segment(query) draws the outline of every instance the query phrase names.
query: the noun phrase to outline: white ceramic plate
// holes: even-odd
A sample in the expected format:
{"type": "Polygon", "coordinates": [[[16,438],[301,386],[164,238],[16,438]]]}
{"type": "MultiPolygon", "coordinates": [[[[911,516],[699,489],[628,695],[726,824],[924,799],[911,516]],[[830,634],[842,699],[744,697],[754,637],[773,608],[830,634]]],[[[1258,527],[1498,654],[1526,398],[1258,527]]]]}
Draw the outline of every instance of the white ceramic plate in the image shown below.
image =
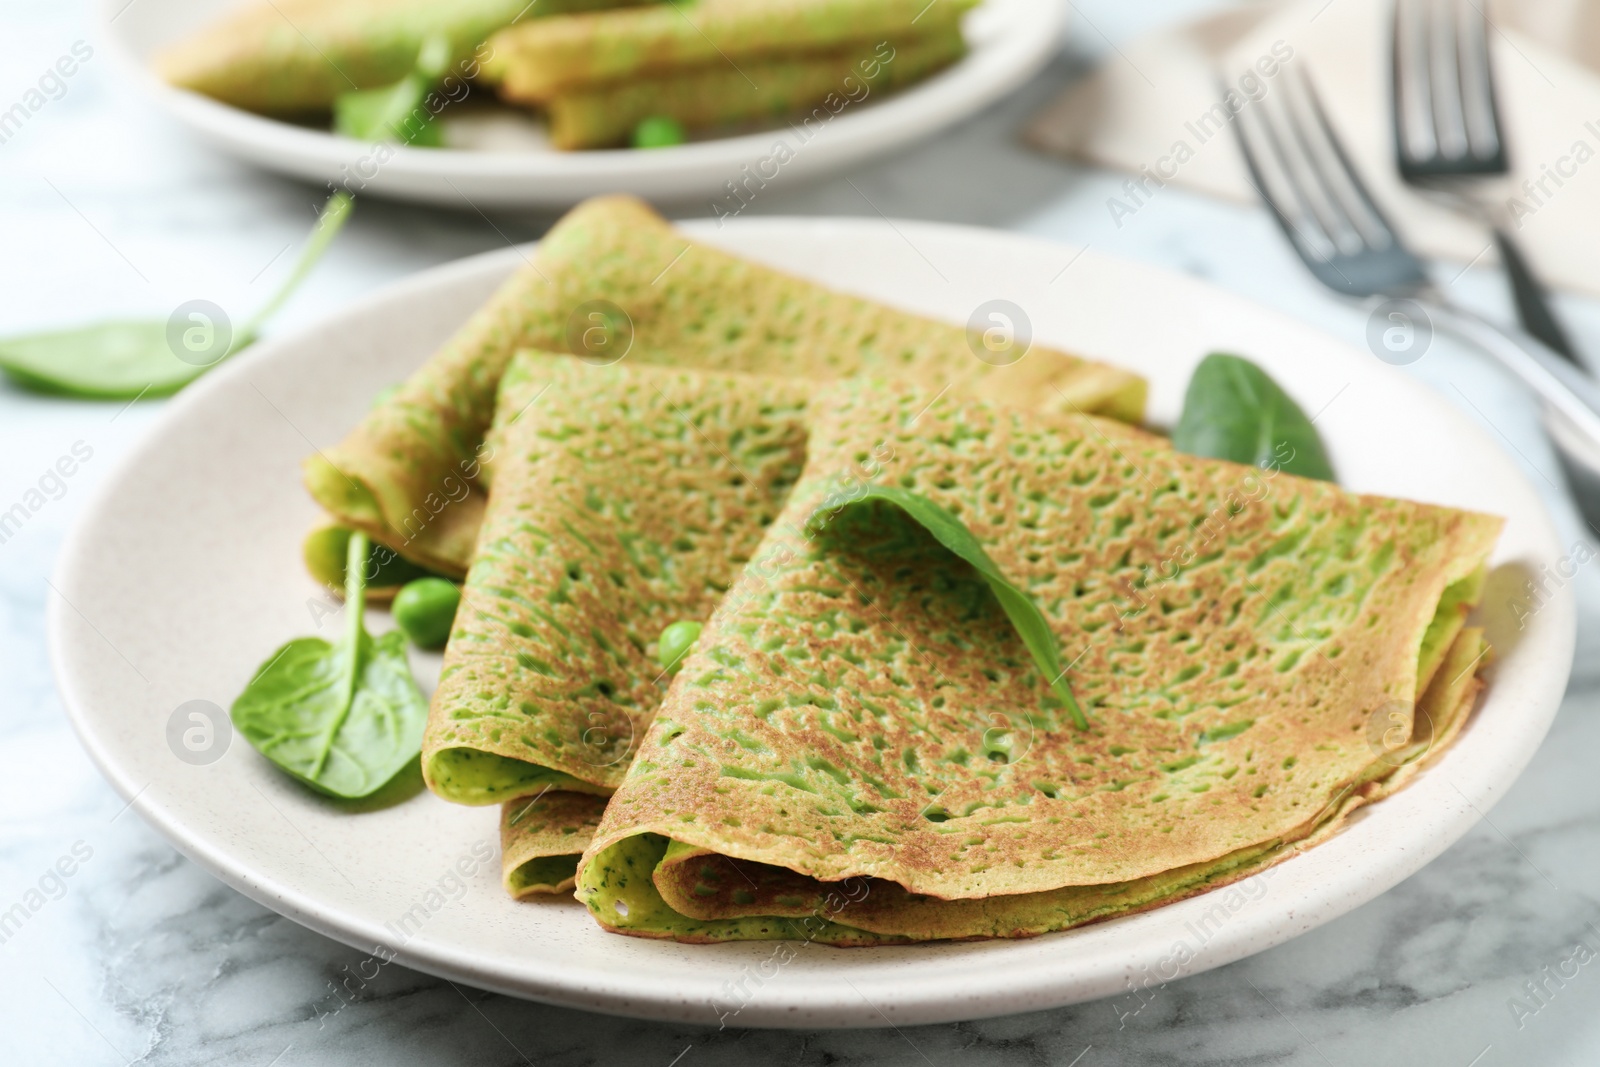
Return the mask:
{"type": "Polygon", "coordinates": [[[1343,834],[1251,881],[1140,915],[1030,940],[843,951],[806,945],[784,962],[773,943],[690,946],[604,934],[576,902],[516,904],[499,890],[496,852],[496,809],[452,807],[425,792],[389,809],[350,815],[294,784],[236,738],[218,762],[193,766],[176,758],[167,733],[175,708],[196,698],[227,707],[260,661],[290,635],[314,632],[312,607],[324,598],[300,567],[297,544],[317,512],[298,485],[297,465],[310,449],[340,440],[379,390],[414,369],[521,260],[515,249],[478,257],[419,275],[302,334],[265,343],[188,389],[87,510],[62,554],[49,630],[58,679],[81,740],[118,791],[183,852],[245,894],[319,931],[369,952],[381,945],[411,967],[507,993],[604,1011],[717,1024],[719,1010],[742,1006],[731,1025],[858,1026],[928,1022],[1025,1011],[1108,995],[1222,964],[1287,940],[1375,897],[1439,855],[1503,795],[1544,736],[1569,676],[1575,629],[1571,591],[1560,590],[1518,630],[1507,592],[1559,556],[1557,537],[1535,493],[1487,436],[1431,392],[1367,354],[1185,277],[1013,234],[911,222],[763,219],[685,227],[704,240],[842,288],[961,323],[980,302],[1002,297],[1023,307],[1040,342],[1129,365],[1151,379],[1153,420],[1171,423],[1196,359],[1218,347],[1257,358],[1312,413],[1346,486],[1507,515],[1484,617],[1497,653],[1487,697],[1454,749],[1400,794],[1358,813],[1343,834]]]}
{"type": "Polygon", "coordinates": [[[457,208],[562,206],[605,192],[630,192],[655,200],[722,202],[729,195],[723,183],[741,180],[743,167],[757,168],[782,141],[794,155],[778,171],[783,181],[801,181],[900,149],[976,112],[1030,79],[1059,47],[1067,13],[1063,0],[988,0],[966,17],[970,54],[949,69],[901,93],[847,106],[807,141],[788,128],[661,149],[560,152],[536,146],[514,151],[397,149],[381,165],[372,145],[265,118],[166,85],[149,72],[149,56],[242,0],[101,0],[98,6],[99,33],[121,70],[171,115],[208,143],[259,166],[319,183],[347,181],[351,190],[457,208]]]}

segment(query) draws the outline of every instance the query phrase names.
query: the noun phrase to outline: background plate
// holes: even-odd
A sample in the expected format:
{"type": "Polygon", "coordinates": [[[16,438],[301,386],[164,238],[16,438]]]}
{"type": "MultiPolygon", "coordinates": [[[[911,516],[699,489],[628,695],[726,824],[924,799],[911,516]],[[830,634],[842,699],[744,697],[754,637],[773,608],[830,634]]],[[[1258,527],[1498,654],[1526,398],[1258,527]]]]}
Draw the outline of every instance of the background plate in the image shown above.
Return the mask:
{"type": "Polygon", "coordinates": [[[388,809],[351,814],[295,785],[236,737],[218,762],[194,766],[176,759],[166,734],[178,705],[199,698],[227,707],[258,664],[287,637],[314,632],[323,595],[299,566],[298,541],[318,515],[297,481],[301,457],[344,436],[378,391],[420,364],[528,253],[522,248],[480,256],[418,275],[301,334],[262,344],[188,389],[88,507],[63,552],[51,601],[50,640],[59,685],[81,740],[116,789],[184,853],[256,901],[367,952],[381,945],[411,967],[507,993],[602,1011],[705,1023],[747,1026],[869,1026],[940,1021],[1033,1010],[1124,992],[1219,965],[1285,941],[1376,897],[1446,849],[1503,795],[1544,736],[1566,685],[1575,635],[1570,584],[1519,625],[1509,605],[1527,577],[1556,564],[1561,548],[1536,494],[1488,436],[1430,391],[1367,354],[1189,278],[1043,241],[977,229],[909,222],[763,219],[685,225],[696,237],[800,274],[958,323],[987,299],[1006,298],[1026,309],[1037,341],[1130,366],[1152,380],[1152,421],[1170,425],[1194,362],[1218,348],[1258,359],[1316,419],[1344,485],[1508,516],[1482,614],[1497,653],[1486,698],[1453,750],[1398,795],[1358,812],[1339,836],[1251,881],[1154,911],[1039,939],[845,951],[777,943],[690,946],[604,934],[575,901],[518,905],[498,888],[497,809],[453,807],[424,792],[388,809]]]}
{"type": "Polygon", "coordinates": [[[773,155],[775,143],[786,142],[795,155],[780,168],[787,180],[804,180],[887,154],[973,114],[1030,79],[1059,48],[1067,7],[1061,0],[987,0],[967,17],[965,28],[971,51],[961,62],[901,93],[849,105],[807,141],[788,128],[661,149],[562,152],[552,150],[498,151],[396,149],[380,166],[372,145],[261,117],[167,85],[150,73],[149,59],[159,48],[200,27],[241,0],[99,0],[96,44],[105,42],[120,71],[196,135],[219,149],[267,169],[318,183],[344,181],[355,191],[464,209],[474,206],[559,207],[605,192],[630,192],[656,200],[706,199],[720,204],[728,194],[723,185],[773,155]]]}

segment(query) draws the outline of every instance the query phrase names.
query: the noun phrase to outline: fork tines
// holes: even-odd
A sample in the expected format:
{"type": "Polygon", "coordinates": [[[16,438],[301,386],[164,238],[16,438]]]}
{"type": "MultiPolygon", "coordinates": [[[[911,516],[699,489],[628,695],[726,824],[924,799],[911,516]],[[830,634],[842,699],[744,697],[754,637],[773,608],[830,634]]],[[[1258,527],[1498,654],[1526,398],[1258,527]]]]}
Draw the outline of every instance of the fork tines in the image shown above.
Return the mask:
{"type": "Polygon", "coordinates": [[[1422,283],[1421,269],[1367,190],[1337,138],[1310,77],[1298,63],[1287,64],[1274,92],[1249,102],[1238,111],[1234,124],[1250,177],[1303,261],[1324,284],[1352,295],[1369,295],[1399,284],[1422,283]]]}
{"type": "Polygon", "coordinates": [[[1507,163],[1499,122],[1488,43],[1489,18],[1475,0],[1395,0],[1393,82],[1397,153],[1402,174],[1409,180],[1445,175],[1505,173],[1507,163]]]}

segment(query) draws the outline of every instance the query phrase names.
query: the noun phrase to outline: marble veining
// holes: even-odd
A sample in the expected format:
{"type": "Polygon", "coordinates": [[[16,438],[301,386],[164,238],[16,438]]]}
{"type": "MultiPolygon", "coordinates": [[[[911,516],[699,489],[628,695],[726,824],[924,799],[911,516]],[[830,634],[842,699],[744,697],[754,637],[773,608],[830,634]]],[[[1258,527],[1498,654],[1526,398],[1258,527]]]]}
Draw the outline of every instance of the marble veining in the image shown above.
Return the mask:
{"type": "MultiPolygon", "coordinates": [[[[1600,732],[1600,564],[1579,568],[1579,659],[1560,718],[1526,774],[1486,821],[1422,872],[1361,909],[1272,951],[1192,978],[1066,1009],[949,1025],[863,1031],[744,1031],[628,1021],[510,999],[422,975],[323,938],[228,889],[175,852],[104,784],[70,732],[49,674],[43,632],[50,569],[76,511],[159,415],[161,403],[119,406],[44,400],[0,386],[0,506],[20,498],[56,457],[83,440],[95,457],[0,550],[0,910],[22,901],[29,918],[0,941],[0,1063],[307,1066],[429,1064],[688,1067],[743,1064],[1071,1067],[1198,1065],[1588,1065],[1600,1061],[1600,799],[1593,768],[1600,732]]],[[[0,150],[0,335],[109,314],[159,313],[196,294],[248,305],[274,281],[273,256],[302,235],[318,193],[208,154],[127,92],[97,58],[0,150]]],[[[1012,99],[925,145],[819,185],[765,189],[750,214],[886,214],[1005,227],[1082,244],[1194,274],[1361,344],[1365,315],[1331,300],[1303,276],[1263,212],[1168,190],[1118,228],[1104,208],[1121,178],[1034,155],[1016,144],[1016,126],[1051,95],[1139,28],[1211,5],[1208,0],[1130,7],[1098,0],[1077,5],[1072,42],[1056,65],[1012,99]]],[[[364,202],[316,280],[273,327],[290,330],[408,272],[542,233],[549,216],[460,213],[364,202]]],[[[1464,393],[1550,499],[1569,545],[1586,534],[1555,488],[1555,463],[1538,434],[1535,410],[1484,361],[1441,340],[1411,371],[1446,393],[1464,393]]],[[[15,99],[46,64],[88,33],[85,4],[0,0],[0,101],[15,99]]],[[[1507,309],[1498,274],[1474,268],[1452,283],[1464,298],[1503,316],[1507,309]]],[[[1600,354],[1600,303],[1564,297],[1561,306],[1581,344],[1600,354]]],[[[704,205],[667,205],[679,215],[705,214],[704,205]]]]}

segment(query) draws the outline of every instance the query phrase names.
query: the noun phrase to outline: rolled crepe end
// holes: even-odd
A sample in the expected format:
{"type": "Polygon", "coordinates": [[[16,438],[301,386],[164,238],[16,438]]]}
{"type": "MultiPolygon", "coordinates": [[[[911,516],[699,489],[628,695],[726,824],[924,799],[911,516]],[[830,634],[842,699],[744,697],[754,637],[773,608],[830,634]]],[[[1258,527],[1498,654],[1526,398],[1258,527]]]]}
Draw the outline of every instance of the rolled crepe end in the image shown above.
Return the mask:
{"type": "Polygon", "coordinates": [[[369,532],[385,530],[384,518],[377,498],[361,479],[348,474],[336,467],[319,452],[302,462],[303,483],[312,497],[343,524],[369,532]]]}
{"type": "Polygon", "coordinates": [[[652,878],[672,842],[669,838],[652,833],[642,833],[617,841],[598,851],[591,848],[579,866],[576,894],[599,924],[609,932],[690,943],[712,943],[734,940],[785,940],[814,941],[838,947],[853,947],[908,942],[909,938],[880,934],[840,924],[816,914],[796,918],[764,916],[737,917],[707,921],[677,913],[666,904],[652,878]]]}
{"type": "Polygon", "coordinates": [[[926,940],[1030,937],[1137,913],[1225,887],[1263,872],[1342,831],[1352,811],[1392,794],[1437,760],[1452,745],[1470,714],[1483,683],[1479,675],[1490,654],[1480,629],[1465,628],[1453,642],[1432,684],[1417,705],[1418,730],[1408,743],[1378,761],[1366,779],[1351,784],[1313,818],[1277,840],[1119,885],[1067,886],[1055,891],[965,900],[947,900],[913,894],[895,883],[860,877],[824,883],[785,868],[744,862],[655,833],[641,833],[591,849],[579,866],[575,894],[608,932],[697,943],[737,940],[791,939],[843,947],[926,940]]]}
{"type": "MultiPolygon", "coordinates": [[[[1092,413],[1136,426],[1143,422],[1148,398],[1148,383],[1143,377],[1108,366],[1100,382],[1090,383],[1090,375],[1081,375],[1073,387],[1088,390],[1092,413]],[[1089,387],[1093,384],[1105,384],[1108,388],[1098,394],[1089,387]]],[[[1096,366],[1086,362],[1083,366],[1096,366]]]]}
{"type": "Polygon", "coordinates": [[[367,534],[374,542],[385,546],[404,558],[447,577],[462,578],[484,505],[484,495],[474,491],[431,514],[421,504],[399,522],[390,521],[378,496],[366,479],[337,467],[320,452],[302,462],[302,480],[310,495],[341,525],[367,534]],[[411,535],[400,530],[412,529],[411,535]]]}
{"type": "Polygon", "coordinates": [[[591,840],[606,805],[606,797],[547,789],[532,796],[508,801],[502,806],[501,828],[502,881],[507,893],[515,899],[542,898],[570,892],[574,886],[580,856],[591,840]]]}

